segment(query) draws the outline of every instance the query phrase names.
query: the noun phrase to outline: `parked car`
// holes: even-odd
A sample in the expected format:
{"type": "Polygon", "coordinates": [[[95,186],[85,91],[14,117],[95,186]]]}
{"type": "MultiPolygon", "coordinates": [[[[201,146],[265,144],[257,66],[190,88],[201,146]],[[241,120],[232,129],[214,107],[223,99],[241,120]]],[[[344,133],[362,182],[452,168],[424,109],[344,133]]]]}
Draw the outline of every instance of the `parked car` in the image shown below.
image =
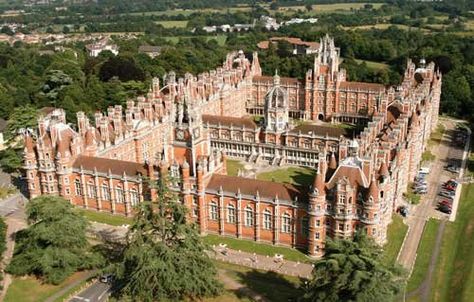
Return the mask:
{"type": "Polygon", "coordinates": [[[113,275],[111,274],[105,274],[99,277],[101,278],[99,279],[101,283],[111,283],[113,280],[113,275]]]}
{"type": "Polygon", "coordinates": [[[455,197],[444,193],[439,193],[439,195],[444,197],[445,198],[449,200],[453,200],[454,198],[455,197]]]}
{"type": "Polygon", "coordinates": [[[439,210],[444,213],[449,214],[451,214],[452,211],[451,208],[450,208],[446,206],[439,206],[438,209],[439,210]]]}
{"type": "Polygon", "coordinates": [[[452,204],[451,202],[447,200],[442,200],[444,201],[441,201],[437,204],[440,206],[445,206],[449,208],[452,208],[452,204]]]}
{"type": "Polygon", "coordinates": [[[400,206],[397,210],[398,213],[399,211],[400,215],[402,215],[404,217],[406,217],[408,214],[408,208],[404,206],[400,206]]]}

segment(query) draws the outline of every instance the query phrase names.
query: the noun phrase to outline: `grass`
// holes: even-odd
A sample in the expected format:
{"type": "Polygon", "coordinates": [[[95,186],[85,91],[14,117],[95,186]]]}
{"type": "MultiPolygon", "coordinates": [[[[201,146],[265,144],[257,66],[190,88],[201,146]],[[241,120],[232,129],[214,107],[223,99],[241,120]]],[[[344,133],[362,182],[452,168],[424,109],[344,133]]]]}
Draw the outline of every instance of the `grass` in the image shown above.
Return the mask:
{"type": "Polygon", "coordinates": [[[227,174],[230,176],[238,176],[238,171],[244,168],[244,166],[239,160],[235,160],[227,159],[227,166],[226,164],[227,174]]]}
{"type": "MultiPolygon", "coordinates": [[[[312,5],[312,11],[307,12],[305,6],[283,6],[278,9],[278,12],[282,12],[286,14],[291,14],[299,10],[303,11],[310,15],[315,15],[332,13],[341,12],[350,12],[353,10],[357,10],[363,8],[366,3],[336,3],[334,4],[320,4],[312,5]]],[[[380,8],[384,3],[371,3],[375,9],[380,8]]]]}
{"type": "Polygon", "coordinates": [[[126,224],[131,224],[133,219],[129,217],[126,217],[117,215],[113,215],[108,213],[82,209],[78,209],[78,211],[82,214],[90,221],[116,226],[120,226],[126,224]]]}
{"type": "Polygon", "coordinates": [[[254,241],[239,239],[232,238],[209,234],[202,239],[209,245],[218,245],[221,243],[227,244],[227,247],[234,250],[240,250],[246,252],[260,254],[258,255],[272,256],[272,257],[276,254],[280,254],[284,256],[284,259],[293,261],[308,262],[309,258],[302,252],[295,249],[280,246],[276,246],[268,244],[262,243],[258,243],[254,241]]]}
{"type": "Polygon", "coordinates": [[[353,29],[366,30],[377,29],[384,30],[394,26],[400,29],[405,30],[414,30],[418,31],[418,30],[426,33],[431,32],[427,29],[416,27],[412,27],[405,25],[399,24],[383,23],[379,23],[377,24],[370,25],[350,26],[344,27],[342,28],[350,30],[353,29]]]}
{"type": "Polygon", "coordinates": [[[421,195],[414,193],[413,188],[413,183],[409,183],[407,188],[407,192],[405,193],[404,194],[405,198],[409,200],[411,204],[415,204],[415,205],[419,203],[421,198],[421,195]]]}
{"type": "Polygon", "coordinates": [[[389,65],[384,63],[376,62],[372,61],[355,59],[355,61],[359,64],[365,62],[368,68],[375,70],[387,70],[389,67],[389,65]]]}
{"type": "Polygon", "coordinates": [[[440,255],[434,273],[434,278],[432,286],[433,292],[431,301],[474,301],[474,218],[474,184],[463,185],[460,202],[455,222],[447,223],[441,244],[440,255]]]}
{"type": "Polygon", "coordinates": [[[431,257],[432,252],[434,248],[435,244],[436,237],[440,222],[439,220],[431,219],[425,224],[425,226],[422,237],[418,247],[416,260],[414,266],[412,273],[408,281],[407,286],[407,292],[413,291],[419,287],[423,281],[428,271],[429,264],[431,257]]]}
{"type": "MultiPolygon", "coordinates": [[[[226,275],[240,283],[255,292],[265,297],[267,301],[282,302],[291,301],[298,297],[302,296],[303,292],[301,288],[299,287],[301,283],[299,278],[289,276],[281,275],[274,272],[257,270],[237,265],[216,261],[216,265],[218,269],[224,271],[226,275]]],[[[245,300],[227,300],[230,301],[252,301],[246,297],[242,297],[241,293],[238,293],[239,298],[243,298],[245,300]]],[[[226,301],[224,300],[218,299],[216,300],[208,300],[211,301],[226,301]]]]}
{"type": "Polygon", "coordinates": [[[445,129],[444,125],[442,124],[438,124],[437,127],[434,132],[431,133],[430,138],[428,142],[428,146],[434,146],[439,145],[442,139],[445,129]]]}
{"type": "Polygon", "coordinates": [[[88,273],[86,272],[77,272],[65,280],[62,284],[58,285],[45,284],[41,283],[41,281],[34,277],[26,276],[28,277],[14,277],[12,282],[7,291],[4,302],[38,302],[46,300],[50,296],[71,284],[82,277],[88,273]]]}
{"type": "Polygon", "coordinates": [[[257,175],[257,179],[261,180],[265,180],[283,183],[288,183],[296,185],[307,186],[311,185],[313,181],[316,172],[314,169],[305,167],[290,167],[276,170],[269,172],[264,172],[257,175]]]}
{"type": "Polygon", "coordinates": [[[392,223],[388,226],[387,235],[387,242],[384,247],[384,261],[388,264],[394,264],[396,261],[399,252],[403,243],[406,234],[408,230],[408,226],[404,223],[402,218],[400,215],[394,214],[392,218],[392,223]]]}
{"type": "Polygon", "coordinates": [[[422,153],[422,162],[430,162],[435,160],[436,158],[436,156],[429,150],[427,150],[422,153]]]}
{"type": "Polygon", "coordinates": [[[16,189],[14,188],[0,187],[0,200],[5,198],[12,194],[16,193],[16,189]]]}
{"type": "Polygon", "coordinates": [[[179,36],[163,37],[165,40],[174,44],[176,44],[178,43],[180,39],[188,39],[192,38],[205,37],[207,41],[212,40],[212,39],[216,40],[219,45],[221,46],[225,45],[227,38],[228,37],[224,34],[217,34],[219,35],[199,36],[195,36],[191,37],[187,36],[179,36]]]}
{"type": "Polygon", "coordinates": [[[168,20],[166,21],[157,21],[154,23],[162,25],[165,28],[175,28],[173,27],[180,28],[184,28],[187,26],[188,22],[187,20],[181,21],[168,20]]]}

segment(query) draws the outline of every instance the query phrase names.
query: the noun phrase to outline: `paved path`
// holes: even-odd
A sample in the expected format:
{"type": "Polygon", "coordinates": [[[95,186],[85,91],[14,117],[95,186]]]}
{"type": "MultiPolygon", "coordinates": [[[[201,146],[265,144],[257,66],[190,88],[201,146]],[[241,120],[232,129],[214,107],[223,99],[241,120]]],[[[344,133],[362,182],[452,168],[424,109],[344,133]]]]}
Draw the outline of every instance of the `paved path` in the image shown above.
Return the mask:
{"type": "Polygon", "coordinates": [[[95,271],[91,271],[89,272],[81,278],[75,281],[54,294],[45,300],[45,302],[53,302],[55,301],[64,295],[69,291],[74,288],[80,284],[84,281],[92,277],[96,272],[95,271]]]}
{"type": "Polygon", "coordinates": [[[88,287],[70,299],[69,302],[102,302],[107,301],[110,293],[110,286],[109,284],[96,281],[88,287]]]}
{"type": "Polygon", "coordinates": [[[444,220],[448,220],[449,216],[436,210],[436,205],[439,200],[437,195],[441,184],[445,181],[456,176],[444,170],[444,167],[449,159],[456,158],[461,159],[463,150],[455,147],[451,146],[451,136],[455,128],[455,123],[451,121],[442,121],[446,129],[440,143],[437,148],[433,148],[432,152],[436,155],[436,160],[432,163],[430,173],[428,177],[428,194],[422,197],[420,204],[414,207],[406,221],[409,229],[397,260],[404,267],[411,273],[411,271],[415,262],[418,245],[421,239],[426,221],[431,217],[444,220]]]}

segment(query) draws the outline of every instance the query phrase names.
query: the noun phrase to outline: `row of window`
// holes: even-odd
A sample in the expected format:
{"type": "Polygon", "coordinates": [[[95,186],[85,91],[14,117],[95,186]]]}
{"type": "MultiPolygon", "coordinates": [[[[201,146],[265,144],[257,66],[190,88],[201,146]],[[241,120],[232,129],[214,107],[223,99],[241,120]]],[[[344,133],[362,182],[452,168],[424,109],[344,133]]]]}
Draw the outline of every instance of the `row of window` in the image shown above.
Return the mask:
{"type": "MultiPolygon", "coordinates": [[[[139,195],[137,190],[133,188],[127,192],[119,185],[111,189],[113,189],[115,193],[115,203],[125,203],[125,194],[129,194],[131,206],[136,206],[139,202],[139,195]]],[[[111,201],[111,191],[107,183],[103,183],[99,188],[101,196],[100,196],[102,200],[107,201],[111,201]]],[[[91,199],[96,199],[98,195],[97,189],[94,183],[88,183],[86,186],[86,196],[91,199]]],[[[80,180],[76,179],[74,182],[75,188],[75,194],[78,196],[83,196],[84,194],[82,185],[80,180]]]]}
{"type": "MultiPolygon", "coordinates": [[[[244,225],[248,227],[254,226],[255,222],[255,215],[254,210],[250,207],[246,207],[244,210],[244,225]]],[[[292,229],[292,221],[291,217],[288,213],[284,213],[281,218],[281,231],[285,233],[290,233],[292,229]]],[[[235,205],[229,204],[226,209],[226,221],[229,223],[236,223],[236,210],[235,205]]],[[[270,210],[265,210],[263,214],[263,223],[262,228],[268,230],[272,229],[272,214],[270,210]]],[[[219,218],[218,206],[216,202],[211,202],[209,209],[209,220],[218,220],[219,218]]]]}

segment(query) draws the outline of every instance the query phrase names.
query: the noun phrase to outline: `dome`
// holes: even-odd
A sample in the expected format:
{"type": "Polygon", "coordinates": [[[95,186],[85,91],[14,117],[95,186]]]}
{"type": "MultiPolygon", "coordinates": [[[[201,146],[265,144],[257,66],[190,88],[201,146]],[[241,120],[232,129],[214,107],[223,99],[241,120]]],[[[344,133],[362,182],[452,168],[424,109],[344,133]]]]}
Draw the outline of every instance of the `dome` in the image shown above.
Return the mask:
{"type": "Polygon", "coordinates": [[[268,108],[286,108],[288,103],[287,101],[288,99],[286,91],[280,86],[280,78],[277,73],[273,78],[274,82],[274,83],[273,87],[269,90],[265,98],[266,102],[268,108]]]}

